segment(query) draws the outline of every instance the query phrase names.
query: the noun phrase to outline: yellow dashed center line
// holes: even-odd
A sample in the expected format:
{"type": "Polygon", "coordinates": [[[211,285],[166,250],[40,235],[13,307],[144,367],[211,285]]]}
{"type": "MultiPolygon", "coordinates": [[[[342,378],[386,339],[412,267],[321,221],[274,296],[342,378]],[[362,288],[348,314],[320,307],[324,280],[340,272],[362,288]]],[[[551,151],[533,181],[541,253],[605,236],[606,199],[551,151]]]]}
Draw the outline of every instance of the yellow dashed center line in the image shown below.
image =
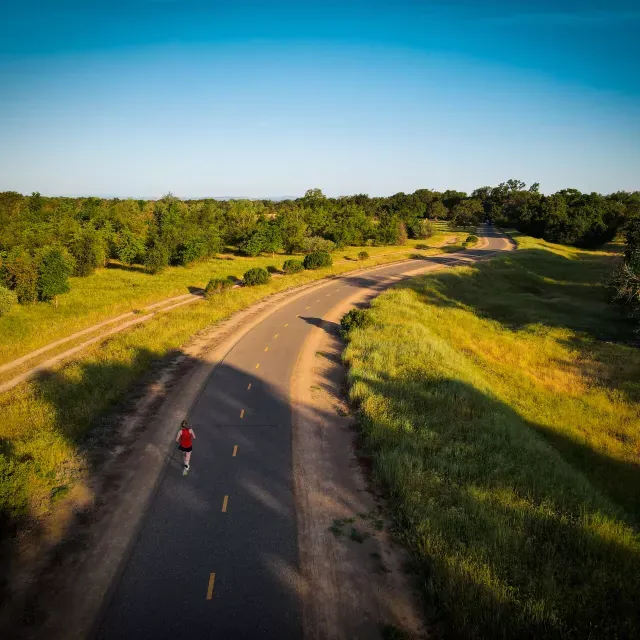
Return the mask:
{"type": "Polygon", "coordinates": [[[288,326],[288,323],[287,323],[283,326],[286,327],[288,326]]]}
{"type": "Polygon", "coordinates": [[[247,389],[248,390],[250,390],[252,385],[252,383],[249,383],[247,389]]]}
{"type": "Polygon", "coordinates": [[[237,455],[238,449],[238,445],[234,445],[232,455],[232,457],[236,457],[237,455]]]}
{"type": "Polygon", "coordinates": [[[240,418],[243,419],[245,411],[243,408],[240,413],[240,418]]]}
{"type": "Polygon", "coordinates": [[[275,334],[273,338],[274,339],[276,339],[277,338],[279,334],[275,334]]]}
{"type": "Polygon", "coordinates": [[[260,365],[261,364],[257,363],[255,368],[258,369],[260,365]]]}
{"type": "Polygon", "coordinates": [[[268,351],[268,347],[269,346],[265,347],[264,351],[267,352],[268,351]]]}
{"type": "Polygon", "coordinates": [[[211,573],[209,579],[209,580],[206,599],[211,601],[213,594],[215,579],[215,573],[211,573]]]}
{"type": "Polygon", "coordinates": [[[222,512],[225,513],[227,512],[228,499],[228,495],[225,495],[223,501],[222,508],[222,512]]]}
{"type": "Polygon", "coordinates": [[[307,306],[306,309],[310,309],[310,306],[307,306]]]}

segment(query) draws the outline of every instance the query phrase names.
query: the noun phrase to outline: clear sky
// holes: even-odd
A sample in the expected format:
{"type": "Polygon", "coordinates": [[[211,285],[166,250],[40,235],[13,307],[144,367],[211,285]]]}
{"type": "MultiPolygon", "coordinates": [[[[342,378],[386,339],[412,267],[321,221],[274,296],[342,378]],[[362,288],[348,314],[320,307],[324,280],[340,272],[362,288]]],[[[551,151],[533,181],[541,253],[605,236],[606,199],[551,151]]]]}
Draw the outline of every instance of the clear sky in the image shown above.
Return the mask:
{"type": "Polygon", "coordinates": [[[0,0],[0,190],[39,191],[44,195],[91,195],[129,197],[158,197],[170,190],[180,197],[223,196],[269,197],[302,194],[307,188],[319,187],[329,195],[360,193],[383,195],[423,188],[470,190],[512,178],[540,182],[544,193],[567,187],[605,192],[640,189],[640,5],[635,1],[497,0],[397,1],[365,0],[275,2],[239,0],[0,0]]]}

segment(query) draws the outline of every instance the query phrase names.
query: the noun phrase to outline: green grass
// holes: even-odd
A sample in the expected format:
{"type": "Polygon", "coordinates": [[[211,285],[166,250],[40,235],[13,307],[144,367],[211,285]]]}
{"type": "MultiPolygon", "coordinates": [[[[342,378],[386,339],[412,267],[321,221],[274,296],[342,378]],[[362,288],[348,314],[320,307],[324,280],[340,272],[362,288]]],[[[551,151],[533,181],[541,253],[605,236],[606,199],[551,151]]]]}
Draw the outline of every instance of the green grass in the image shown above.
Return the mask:
{"type": "Polygon", "coordinates": [[[387,489],[399,532],[414,554],[431,605],[436,605],[454,636],[473,638],[640,638],[640,465],[640,359],[628,321],[608,304],[604,283],[616,257],[613,252],[586,252],[517,235],[519,251],[487,263],[421,277],[376,299],[369,313],[371,324],[351,332],[345,358],[350,367],[351,398],[359,405],[362,428],[377,478],[387,489]]]}
{"type": "MultiPolygon", "coordinates": [[[[190,289],[203,289],[211,278],[226,278],[233,275],[240,280],[249,268],[275,266],[279,271],[287,255],[263,256],[252,258],[223,254],[219,258],[206,260],[186,267],[170,267],[160,274],[148,275],[139,266],[127,267],[114,263],[87,278],[70,278],[71,291],[58,297],[58,307],[46,302],[28,306],[16,305],[10,312],[0,318],[0,364],[7,362],[58,339],[102,321],[170,297],[188,293],[190,289]]],[[[370,260],[360,262],[359,267],[375,264],[381,255],[410,252],[417,244],[433,245],[444,240],[448,233],[444,225],[440,224],[434,237],[425,241],[411,240],[404,246],[367,247],[370,260]]],[[[358,261],[357,254],[361,251],[361,247],[350,247],[333,253],[334,261],[358,261]]]]}
{"type": "MultiPolygon", "coordinates": [[[[82,486],[90,472],[93,443],[100,435],[104,416],[125,401],[132,386],[152,365],[182,346],[196,333],[271,294],[329,276],[405,257],[405,250],[414,250],[407,246],[400,248],[372,248],[373,255],[366,261],[352,260],[334,264],[331,268],[302,272],[273,280],[267,285],[231,290],[205,301],[179,308],[88,348],[76,360],[61,365],[48,374],[20,385],[0,397],[0,535],[23,524],[40,520],[50,512],[54,502],[77,485],[82,486]]],[[[131,277],[130,282],[143,282],[166,284],[164,295],[181,292],[167,290],[180,278],[199,273],[197,283],[203,284],[213,275],[220,275],[220,271],[211,271],[219,262],[214,261],[183,270],[176,269],[160,276],[124,271],[115,273],[119,277],[131,277]]],[[[26,323],[55,310],[47,305],[19,309],[19,313],[27,314],[26,323]]],[[[252,260],[238,258],[231,263],[241,276],[247,264],[282,262],[265,258],[252,260]]],[[[113,277],[111,270],[104,270],[89,278],[77,281],[82,285],[113,277]]],[[[357,254],[358,248],[353,248],[342,255],[357,254]]],[[[68,326],[56,324],[58,331],[68,326]]],[[[151,296],[152,291],[149,287],[145,295],[151,296]]]]}

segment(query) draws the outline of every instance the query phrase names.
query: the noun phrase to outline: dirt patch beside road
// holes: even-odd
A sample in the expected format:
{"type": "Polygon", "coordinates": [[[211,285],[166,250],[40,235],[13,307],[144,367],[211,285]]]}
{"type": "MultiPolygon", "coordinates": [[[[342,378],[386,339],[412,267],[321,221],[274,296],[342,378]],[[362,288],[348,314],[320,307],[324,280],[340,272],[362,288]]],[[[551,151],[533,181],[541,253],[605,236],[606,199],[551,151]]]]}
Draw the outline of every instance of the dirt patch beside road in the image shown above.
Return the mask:
{"type": "Polygon", "coordinates": [[[302,578],[305,585],[303,600],[304,640],[381,639],[401,630],[411,638],[427,637],[422,621],[420,599],[403,568],[409,562],[406,553],[393,542],[385,515],[383,498],[377,495],[355,450],[354,421],[346,401],[346,378],[340,355],[344,346],[338,334],[339,320],[351,307],[378,293],[366,290],[334,308],[314,331],[301,352],[292,381],[294,480],[298,522],[298,540],[302,578]]]}

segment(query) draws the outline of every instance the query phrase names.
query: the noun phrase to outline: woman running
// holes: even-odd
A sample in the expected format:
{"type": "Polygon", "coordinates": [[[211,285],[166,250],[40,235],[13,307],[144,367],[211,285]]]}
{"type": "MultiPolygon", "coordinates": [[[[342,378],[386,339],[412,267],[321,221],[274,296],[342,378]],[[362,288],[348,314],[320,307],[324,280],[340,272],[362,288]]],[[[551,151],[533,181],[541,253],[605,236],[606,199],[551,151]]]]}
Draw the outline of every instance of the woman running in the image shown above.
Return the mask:
{"type": "Polygon", "coordinates": [[[184,453],[184,463],[183,476],[188,473],[190,466],[190,460],[192,449],[192,442],[196,437],[192,427],[189,426],[187,421],[183,420],[181,424],[181,429],[177,432],[176,441],[179,445],[179,449],[184,453]]]}

